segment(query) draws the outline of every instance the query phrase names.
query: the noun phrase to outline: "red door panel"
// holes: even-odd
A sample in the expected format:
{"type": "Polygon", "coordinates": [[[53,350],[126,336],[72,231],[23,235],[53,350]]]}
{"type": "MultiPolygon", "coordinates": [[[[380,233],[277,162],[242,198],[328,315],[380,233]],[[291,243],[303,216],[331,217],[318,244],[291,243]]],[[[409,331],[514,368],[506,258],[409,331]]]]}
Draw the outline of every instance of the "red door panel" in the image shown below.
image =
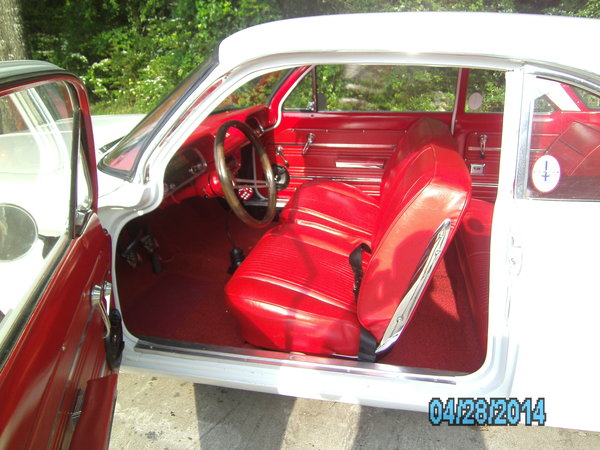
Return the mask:
{"type": "MultiPolygon", "coordinates": [[[[118,367],[122,345],[116,311],[113,320],[104,321],[100,306],[110,302],[111,239],[102,227],[96,213],[97,189],[94,148],[89,111],[85,90],[80,80],[46,63],[23,62],[13,74],[11,65],[3,65],[3,74],[13,85],[3,85],[0,94],[3,104],[16,106],[6,110],[8,119],[0,134],[3,145],[13,151],[3,161],[4,176],[0,180],[5,202],[13,202],[29,215],[33,245],[20,256],[14,257],[5,252],[0,263],[4,280],[14,277],[16,282],[24,285],[23,292],[6,291],[9,302],[2,305],[7,315],[2,317],[0,343],[0,448],[67,448],[84,410],[89,379],[101,379],[117,372],[110,367],[118,367]],[[108,326],[117,338],[104,340],[108,326]],[[34,161],[22,167],[14,161],[34,161]],[[19,124],[17,130],[9,127],[12,122],[19,124]],[[107,361],[107,348],[112,357],[107,361]]],[[[19,224],[8,220],[6,215],[3,219],[4,238],[15,243],[20,240],[19,224]]],[[[112,411],[96,411],[96,427],[105,431],[112,413],[112,411]]],[[[111,403],[114,398],[114,390],[103,389],[111,403]]],[[[94,449],[105,440],[98,442],[89,441],[87,447],[94,449]]]]}
{"type": "Polygon", "coordinates": [[[474,198],[494,202],[497,194],[499,172],[501,141],[501,133],[497,132],[481,132],[476,131],[468,133],[466,137],[464,158],[471,175],[472,183],[472,194],[474,198]]]}
{"type": "Polygon", "coordinates": [[[75,450],[103,449],[108,447],[108,442],[112,421],[112,417],[114,406],[113,392],[115,391],[117,383],[117,374],[112,374],[104,377],[90,380],[87,384],[85,398],[83,404],[83,411],[79,420],[69,448],[75,450]]]}
{"type": "Polygon", "coordinates": [[[327,179],[345,182],[357,186],[367,194],[378,198],[381,179],[384,172],[386,163],[409,126],[420,117],[430,116],[449,123],[452,116],[448,113],[419,114],[371,113],[312,113],[284,112],[282,119],[269,140],[268,150],[270,157],[283,166],[287,160],[290,176],[290,185],[278,194],[278,198],[285,200],[290,198],[298,186],[311,179],[327,179]],[[314,137],[313,141],[302,154],[311,133],[314,137]]]}
{"type": "Polygon", "coordinates": [[[498,113],[462,113],[457,115],[457,121],[455,125],[455,137],[471,175],[472,181],[472,194],[473,198],[494,202],[497,194],[503,115],[498,113]]]}
{"type": "MultiPolygon", "coordinates": [[[[57,448],[68,442],[76,424],[72,415],[78,408],[78,396],[85,394],[87,380],[109,375],[110,371],[107,365],[103,336],[104,326],[98,308],[92,309],[89,294],[94,284],[101,284],[110,274],[106,271],[110,266],[110,239],[104,232],[97,218],[93,215],[82,236],[73,240],[52,279],[45,289],[23,333],[1,373],[0,396],[2,403],[0,410],[0,448],[57,448]]],[[[90,448],[95,448],[90,441],[90,448]]]]}

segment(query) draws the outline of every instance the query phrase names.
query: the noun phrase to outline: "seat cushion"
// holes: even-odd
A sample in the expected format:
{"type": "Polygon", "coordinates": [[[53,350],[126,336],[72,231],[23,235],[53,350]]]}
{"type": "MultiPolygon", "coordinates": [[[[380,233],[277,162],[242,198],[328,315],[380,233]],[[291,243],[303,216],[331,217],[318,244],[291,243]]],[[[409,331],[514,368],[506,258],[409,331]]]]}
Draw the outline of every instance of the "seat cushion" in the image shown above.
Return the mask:
{"type": "Polygon", "coordinates": [[[360,191],[357,187],[343,183],[331,181],[310,181],[299,187],[280,215],[282,222],[297,223],[312,227],[328,230],[333,233],[341,232],[353,236],[358,236],[368,241],[373,233],[373,229],[379,208],[376,200],[360,191]]]}
{"type": "Polygon", "coordinates": [[[328,233],[294,224],[283,224],[267,233],[243,262],[225,288],[226,298],[229,308],[239,322],[245,339],[255,345],[271,349],[330,355],[356,355],[360,330],[356,312],[356,304],[353,292],[353,273],[348,262],[349,244],[342,239],[333,239],[328,233]]]}

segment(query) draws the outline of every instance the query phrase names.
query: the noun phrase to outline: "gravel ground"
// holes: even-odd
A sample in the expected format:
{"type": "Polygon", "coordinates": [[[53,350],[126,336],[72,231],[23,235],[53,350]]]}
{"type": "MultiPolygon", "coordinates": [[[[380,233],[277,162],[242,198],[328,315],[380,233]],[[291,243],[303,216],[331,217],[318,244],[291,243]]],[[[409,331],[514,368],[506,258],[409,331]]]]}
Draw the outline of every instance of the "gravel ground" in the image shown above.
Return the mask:
{"type": "Polygon", "coordinates": [[[194,384],[175,380],[121,373],[118,387],[119,391],[112,430],[110,449],[271,449],[286,448],[315,449],[464,448],[514,449],[523,448],[564,448],[577,449],[600,448],[600,433],[595,433],[544,427],[483,427],[477,426],[455,427],[430,425],[426,414],[367,407],[322,401],[301,399],[194,384]]]}

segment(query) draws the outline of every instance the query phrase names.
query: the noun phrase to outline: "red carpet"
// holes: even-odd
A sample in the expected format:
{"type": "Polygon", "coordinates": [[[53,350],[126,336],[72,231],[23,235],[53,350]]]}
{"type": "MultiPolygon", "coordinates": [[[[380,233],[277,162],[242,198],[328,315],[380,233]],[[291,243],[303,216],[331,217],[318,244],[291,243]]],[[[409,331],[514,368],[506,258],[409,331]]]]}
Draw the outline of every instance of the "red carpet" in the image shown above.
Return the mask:
{"type": "MultiPolygon", "coordinates": [[[[144,250],[139,251],[144,259],[141,265],[133,269],[120,257],[117,262],[117,280],[124,321],[130,332],[139,335],[210,344],[241,347],[244,343],[236,322],[225,307],[223,289],[230,276],[227,271],[230,264],[229,253],[231,246],[227,238],[225,224],[227,213],[216,200],[192,199],[156,212],[136,220],[148,226],[160,245],[159,251],[163,262],[163,271],[157,275],[152,272],[149,256],[144,250]]],[[[252,229],[242,223],[234,216],[230,214],[229,221],[235,243],[247,253],[265,231],[252,229]]],[[[122,239],[124,247],[127,239],[122,239]]]]}
{"type": "Polygon", "coordinates": [[[485,358],[485,347],[480,341],[466,295],[466,291],[459,268],[454,247],[450,246],[443,262],[433,274],[433,278],[411,321],[391,351],[383,358],[382,362],[398,365],[463,372],[473,372],[481,366],[485,358]]]}
{"type": "MultiPolygon", "coordinates": [[[[226,271],[230,264],[229,255],[230,246],[225,229],[226,213],[216,200],[192,199],[137,219],[138,223],[146,225],[158,240],[164,270],[158,275],[152,273],[148,252],[139,250],[144,260],[136,269],[132,269],[123,258],[118,258],[116,279],[124,320],[127,327],[133,334],[191,342],[228,346],[247,347],[231,314],[226,310],[223,293],[223,289],[230,276],[226,271]]],[[[426,295],[399,341],[381,362],[398,365],[465,372],[474,371],[482,364],[485,354],[477,335],[454,252],[452,247],[446,256],[445,262],[435,273],[426,295]]],[[[231,214],[230,226],[237,245],[247,253],[265,231],[248,228],[231,214]]],[[[121,249],[127,244],[128,234],[124,232],[119,244],[121,249]]]]}

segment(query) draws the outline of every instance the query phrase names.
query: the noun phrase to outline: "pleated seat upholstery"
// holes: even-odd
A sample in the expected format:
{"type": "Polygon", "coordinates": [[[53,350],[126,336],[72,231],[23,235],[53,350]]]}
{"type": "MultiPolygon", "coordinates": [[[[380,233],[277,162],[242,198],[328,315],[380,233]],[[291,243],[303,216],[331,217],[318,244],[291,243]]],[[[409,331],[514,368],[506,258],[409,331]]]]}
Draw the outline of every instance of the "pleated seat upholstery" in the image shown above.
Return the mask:
{"type": "Polygon", "coordinates": [[[366,330],[379,342],[408,289],[434,233],[447,218],[450,222],[450,241],[470,199],[471,179],[445,124],[425,118],[410,128],[388,166],[382,186],[381,200],[376,202],[348,185],[331,182],[311,183],[297,191],[284,217],[285,221],[264,236],[235,273],[225,288],[228,307],[240,323],[244,337],[250,343],[265,348],[325,355],[357,356],[361,330],[366,330]],[[364,276],[357,299],[353,294],[354,274],[349,262],[349,254],[361,243],[369,243],[373,254],[363,253],[364,276]]]}

